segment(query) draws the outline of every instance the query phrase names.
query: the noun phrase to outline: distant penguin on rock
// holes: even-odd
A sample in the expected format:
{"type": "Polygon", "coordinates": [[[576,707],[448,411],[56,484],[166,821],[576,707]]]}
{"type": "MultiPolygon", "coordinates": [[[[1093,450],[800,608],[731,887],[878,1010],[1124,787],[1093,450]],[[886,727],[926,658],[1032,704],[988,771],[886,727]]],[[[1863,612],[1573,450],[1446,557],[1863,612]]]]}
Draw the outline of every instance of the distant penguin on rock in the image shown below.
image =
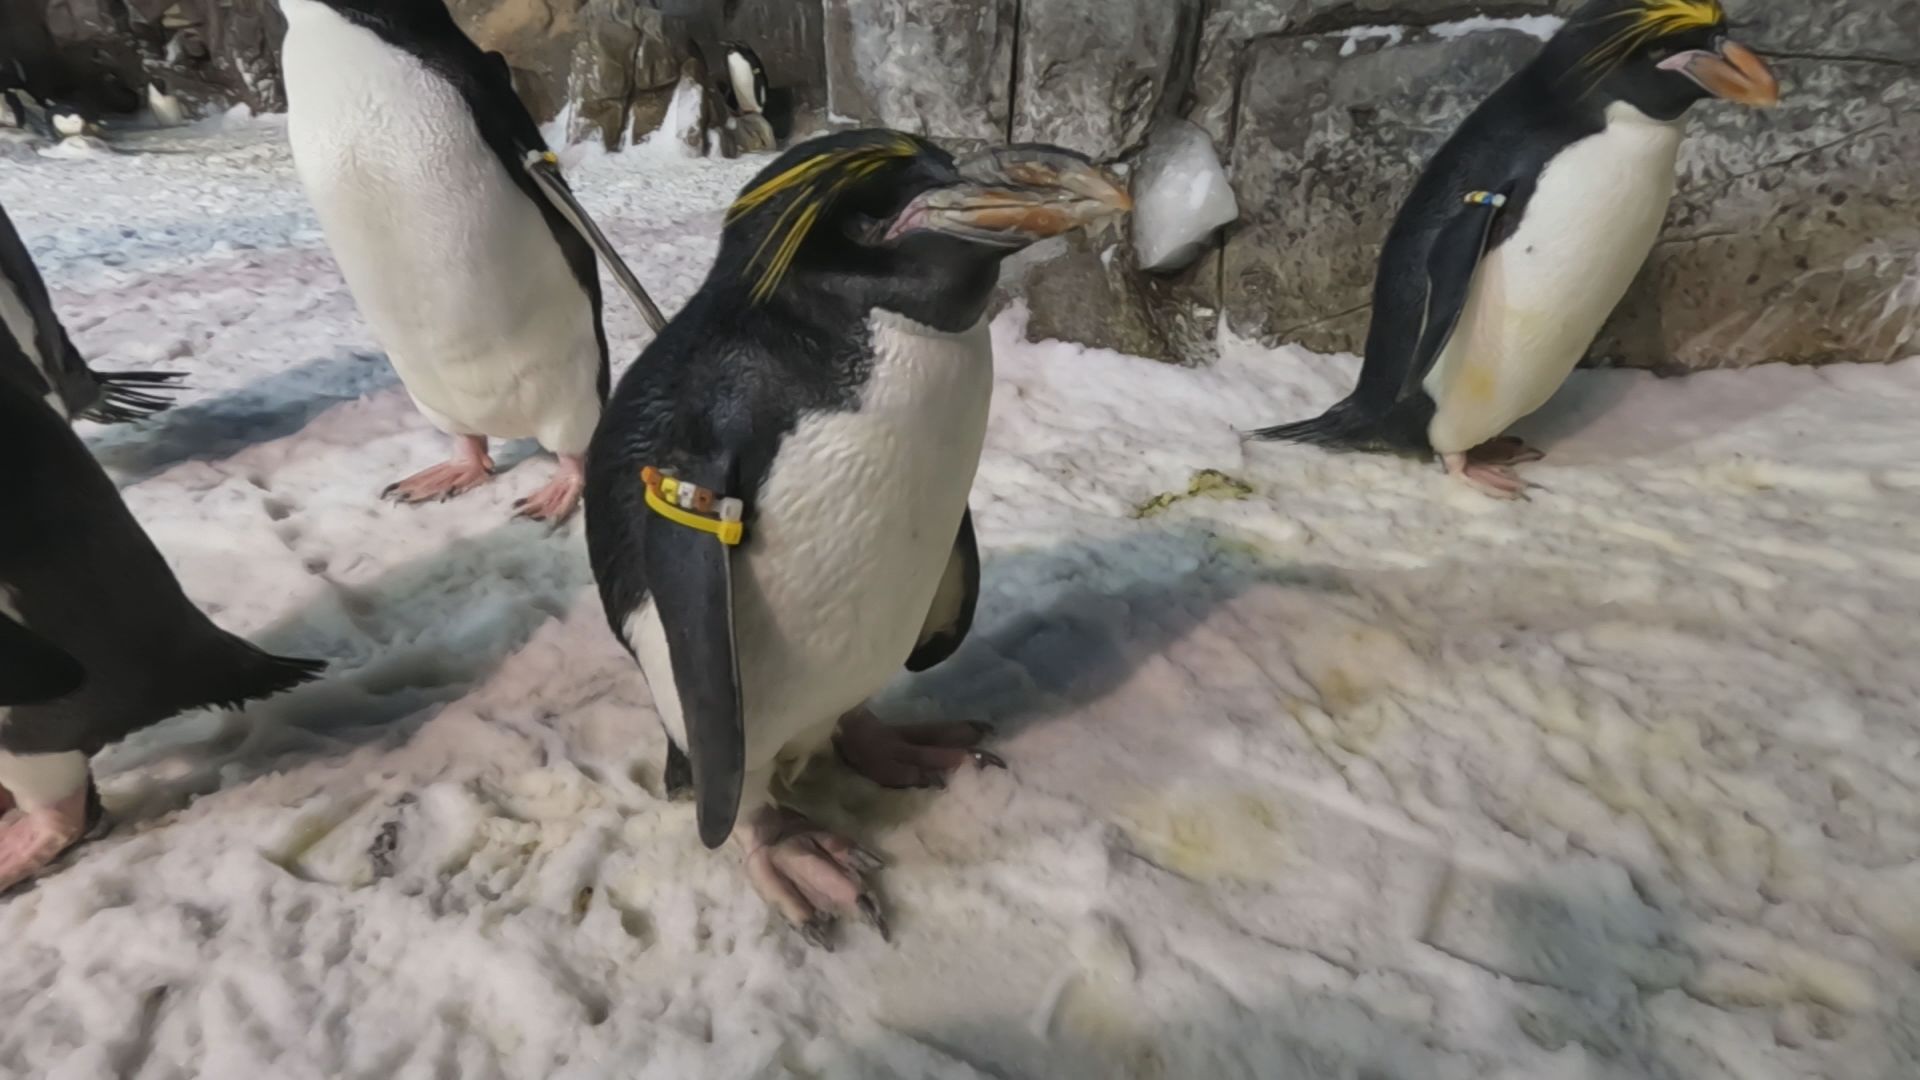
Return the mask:
{"type": "Polygon", "coordinates": [[[156,76],[151,79],[148,86],[148,100],[149,110],[157,124],[164,127],[175,127],[184,124],[186,120],[184,109],[178,99],[169,90],[163,79],[156,76]]]}
{"type": "Polygon", "coordinates": [[[94,372],[80,355],[53,308],[50,296],[25,244],[0,205],[0,332],[0,381],[8,381],[45,402],[66,419],[82,418],[104,423],[135,422],[168,407],[179,372],[94,372]]]}
{"type": "Polygon", "coordinates": [[[282,56],[289,102],[288,130],[295,164],[355,300],[423,416],[456,440],[454,459],[389,485],[384,494],[408,504],[454,497],[487,482],[493,471],[487,440],[532,438],[560,457],[559,476],[516,504],[519,515],[558,523],[573,513],[584,485],[584,454],[610,383],[594,249],[540,189],[526,162],[548,151],[535,123],[513,90],[504,59],[482,51],[462,32],[440,0],[283,0],[289,27],[282,56]]]}
{"type": "Polygon", "coordinates": [[[746,44],[734,40],[723,43],[725,66],[725,77],[723,81],[723,95],[730,110],[736,115],[758,114],[764,111],[768,100],[768,83],[766,71],[757,54],[746,44]]]}
{"type": "Polygon", "coordinates": [[[854,769],[886,786],[936,786],[951,769],[999,761],[977,747],[986,729],[966,723],[898,727],[882,724],[864,704],[903,668],[920,672],[953,654],[968,632],[979,587],[979,556],[967,503],[986,428],[994,375],[986,317],[1003,258],[1031,244],[1126,210],[1128,196],[1082,157],[1050,147],[1007,146],[960,164],[928,141],[892,131],[850,131],[813,140],[784,153],[748,185],[727,214],[716,263],[701,289],[623,376],[589,452],[587,528],[590,557],[611,627],[640,663],[670,741],[667,777],[692,779],[701,839],[711,848],[737,836],[753,887],[817,944],[837,915],[858,915],[886,930],[865,878],[878,864],[851,841],[774,802],[773,781],[831,741],[854,769]]]}
{"type": "MultiPolygon", "coordinates": [[[[190,709],[232,705],[273,695],[317,676],[322,663],[270,655],[213,625],[186,597],[168,564],[131,515],[114,484],[60,414],[11,379],[0,377],[0,453],[10,465],[0,471],[0,814],[0,891],[34,874],[96,824],[102,811],[89,771],[89,756],[135,731],[190,709]]],[[[0,336],[0,350],[17,341],[0,336]]]]}
{"type": "Polygon", "coordinates": [[[1579,9],[1533,60],[1472,113],[1428,164],[1388,233],[1377,273],[1363,367],[1354,393],[1317,419],[1268,427],[1251,437],[1309,442],[1336,448],[1440,455],[1447,471],[1498,497],[1518,497],[1526,487],[1509,466],[1541,456],[1502,432],[1547,401],[1575,368],[1653,248],[1671,196],[1686,111],[1710,96],[1761,108],[1778,103],[1778,82],[1754,52],[1730,39],[1720,0],[1592,0],[1579,9]]]}

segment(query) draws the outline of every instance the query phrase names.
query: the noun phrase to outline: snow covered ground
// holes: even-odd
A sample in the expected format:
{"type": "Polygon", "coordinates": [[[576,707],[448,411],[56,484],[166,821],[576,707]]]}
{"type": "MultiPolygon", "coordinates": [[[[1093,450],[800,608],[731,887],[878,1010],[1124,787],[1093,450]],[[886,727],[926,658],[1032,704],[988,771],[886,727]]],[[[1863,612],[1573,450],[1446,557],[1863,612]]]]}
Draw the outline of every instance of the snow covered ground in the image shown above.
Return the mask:
{"type": "MultiPolygon", "coordinates": [[[[999,392],[974,506],[988,560],[981,620],[954,661],[889,692],[887,717],[989,719],[1013,770],[959,775],[946,793],[886,793],[823,762],[801,786],[800,802],[883,852],[895,944],[850,926],[829,955],[784,930],[745,885],[732,855],[699,847],[690,806],[660,797],[663,744],[642,679],[604,627],[577,523],[556,536],[507,516],[546,468],[513,469],[475,496],[418,510],[377,502],[379,487],[441,454],[356,316],[291,172],[279,124],[261,121],[120,142],[116,155],[0,160],[0,189],[83,349],[105,365],[189,370],[189,399],[152,423],[85,432],[193,596],[221,622],[277,651],[332,658],[324,682],[237,715],[191,714],[108,752],[98,764],[116,829],[31,890],[0,901],[0,1075],[47,1078],[924,1077],[1578,1080],[1597,1078],[1911,1080],[1920,1062],[1920,365],[1715,373],[1681,381],[1585,372],[1531,430],[1551,450],[1530,503],[1491,502],[1412,462],[1237,442],[1235,428],[1311,414],[1347,387],[1355,361],[1243,347],[1206,372],[1058,345],[1021,345],[1018,311],[998,322],[999,392]]],[[[724,203],[758,163],[676,162],[645,152],[583,162],[575,185],[669,310],[703,277],[724,203]]],[[[633,309],[609,290],[610,334],[624,359],[645,341],[633,309]]]]}

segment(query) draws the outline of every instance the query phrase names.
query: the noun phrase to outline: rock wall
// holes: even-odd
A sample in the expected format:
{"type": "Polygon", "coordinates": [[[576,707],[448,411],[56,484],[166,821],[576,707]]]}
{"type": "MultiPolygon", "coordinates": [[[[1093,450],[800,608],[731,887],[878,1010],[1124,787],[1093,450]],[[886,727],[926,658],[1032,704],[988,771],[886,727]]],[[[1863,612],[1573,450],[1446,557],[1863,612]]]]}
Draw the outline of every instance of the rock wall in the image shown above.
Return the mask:
{"type": "MultiPolygon", "coordinates": [[[[1129,245],[1113,240],[1058,245],[1047,260],[1021,268],[1018,287],[1034,310],[1030,331],[1192,363],[1212,356],[1220,318],[1236,333],[1328,351],[1360,348],[1379,243],[1421,165],[1471,109],[1530,55],[1571,0],[940,0],[935,21],[957,29],[945,37],[924,26],[890,46],[885,62],[828,69],[836,112],[949,138],[978,139],[1004,127],[1015,137],[1054,140],[1117,163],[1132,159],[1155,118],[1178,114],[1205,128],[1230,164],[1241,216],[1200,264],[1168,277],[1138,271],[1129,245]],[[981,50],[959,63],[940,51],[958,40],[981,50]]],[[[1889,360],[1920,352],[1920,0],[1845,0],[1817,7],[1783,0],[1730,0],[1742,37],[1766,53],[1784,81],[1785,105],[1767,114],[1709,101],[1694,109],[1676,197],[1661,243],[1592,353],[1597,360],[1666,369],[1768,361],[1889,360]]],[[[828,25],[879,26],[926,9],[897,0],[826,0],[828,25]]]]}
{"type": "MultiPolygon", "coordinates": [[[[1137,159],[1156,125],[1182,118],[1203,128],[1229,167],[1239,214],[1196,263],[1168,275],[1142,272],[1123,236],[1051,245],[1015,275],[1032,309],[1031,331],[1189,363],[1210,358],[1220,329],[1332,351],[1360,347],[1379,242],[1420,166],[1473,106],[1535,50],[1552,17],[1578,0],[449,0],[474,38],[509,57],[519,91],[542,121],[566,113],[571,135],[619,146],[658,127],[683,76],[707,83],[721,40],[745,40],[757,49],[777,90],[776,134],[840,122],[884,124],[966,145],[1010,139],[1056,141],[1123,167],[1137,159]]],[[[1669,224],[1652,259],[1594,348],[1596,359],[1659,368],[1852,358],[1885,361],[1920,349],[1920,0],[1729,0],[1743,37],[1772,58],[1787,94],[1783,108],[1766,114],[1710,102],[1695,108],[1669,224]]],[[[276,55],[284,25],[272,0],[0,0],[0,72],[17,60],[30,78],[108,108],[126,107],[148,77],[162,74],[189,103],[284,108],[276,55]]],[[[711,95],[686,139],[704,150],[718,114],[711,95]]]]}
{"type": "MultiPolygon", "coordinates": [[[[447,0],[457,20],[477,42],[506,56],[523,99],[542,123],[566,113],[573,138],[597,138],[614,148],[657,128],[687,64],[704,80],[704,59],[717,56],[721,41],[739,39],[753,45],[775,86],[776,128],[816,127],[826,100],[821,0],[447,0]]],[[[77,100],[102,113],[133,111],[143,103],[145,85],[156,76],[201,114],[243,103],[262,113],[286,108],[277,58],[286,27],[275,0],[0,0],[0,80],[19,63],[28,84],[43,96],[77,100]]]]}

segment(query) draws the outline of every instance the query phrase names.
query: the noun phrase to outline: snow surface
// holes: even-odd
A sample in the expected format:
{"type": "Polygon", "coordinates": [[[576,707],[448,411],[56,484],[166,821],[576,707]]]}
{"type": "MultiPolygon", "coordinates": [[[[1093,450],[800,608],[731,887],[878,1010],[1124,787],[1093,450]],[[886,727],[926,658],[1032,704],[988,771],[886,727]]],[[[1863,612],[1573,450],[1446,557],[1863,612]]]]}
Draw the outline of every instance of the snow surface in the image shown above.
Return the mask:
{"type": "MultiPolygon", "coordinates": [[[[150,133],[96,159],[0,161],[0,196],[26,235],[82,348],[106,367],[177,367],[193,373],[188,401],[143,427],[83,430],[199,603],[272,649],[334,659],[325,681],[239,715],[191,714],[108,751],[97,763],[116,828],[29,891],[0,900],[0,1074],[11,1077],[956,1077],[1484,1080],[1910,1078],[1920,1071],[1920,445],[1920,365],[1718,372],[1676,382],[1623,372],[1581,373],[1531,432],[1551,450],[1530,503],[1497,504],[1414,462],[1238,442],[1234,429],[1312,414],[1346,390],[1355,360],[1233,343],[1218,366],[1197,371],[1059,344],[1023,345],[1019,311],[1001,317],[995,415],[973,505],[987,559],[980,619],[955,660],[888,693],[887,717],[990,719],[1013,770],[959,775],[946,793],[886,793],[823,763],[798,801],[883,852],[895,944],[850,927],[833,954],[808,949],[747,889],[731,854],[699,847],[690,806],[660,799],[663,744],[642,679],[603,625],[577,523],[557,536],[507,517],[545,470],[513,469],[469,498],[415,510],[379,503],[379,486],[444,452],[368,339],[291,173],[279,124],[264,119],[150,133]]],[[[573,172],[577,190],[669,310],[704,276],[724,202],[759,165],[594,155],[573,172]]],[[[638,317],[609,289],[610,336],[625,357],[645,341],[638,317]]]]}

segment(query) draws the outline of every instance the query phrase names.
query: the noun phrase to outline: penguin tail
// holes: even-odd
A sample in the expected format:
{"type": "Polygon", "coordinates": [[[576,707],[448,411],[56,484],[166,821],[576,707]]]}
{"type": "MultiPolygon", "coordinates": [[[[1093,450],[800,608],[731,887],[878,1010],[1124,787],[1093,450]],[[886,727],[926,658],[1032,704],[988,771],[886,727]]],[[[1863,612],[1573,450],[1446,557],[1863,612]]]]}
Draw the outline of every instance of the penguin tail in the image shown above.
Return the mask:
{"type": "Polygon", "coordinates": [[[1312,419],[1270,426],[1242,433],[1245,440],[1288,441],[1321,446],[1335,450],[1368,451],[1419,454],[1431,453],[1424,433],[1431,418],[1431,403],[1422,398],[1397,403],[1383,413],[1351,397],[1343,400],[1321,415],[1312,419]]]}
{"type": "Polygon", "coordinates": [[[202,705],[235,710],[248,702],[269,698],[317,678],[328,667],[325,661],[279,656],[267,653],[241,639],[227,635],[222,645],[209,660],[225,675],[214,680],[213,686],[202,705]]]}
{"type": "Polygon", "coordinates": [[[1270,426],[1242,433],[1244,438],[1265,441],[1289,441],[1345,449],[1360,449],[1370,443],[1374,418],[1361,410],[1351,397],[1337,404],[1321,415],[1311,419],[1270,426]]]}
{"type": "Polygon", "coordinates": [[[101,423],[127,423],[143,420],[173,405],[171,395],[184,388],[179,384],[185,373],[177,372],[114,372],[110,373],[93,373],[100,392],[100,398],[81,414],[84,418],[101,423]]]}

